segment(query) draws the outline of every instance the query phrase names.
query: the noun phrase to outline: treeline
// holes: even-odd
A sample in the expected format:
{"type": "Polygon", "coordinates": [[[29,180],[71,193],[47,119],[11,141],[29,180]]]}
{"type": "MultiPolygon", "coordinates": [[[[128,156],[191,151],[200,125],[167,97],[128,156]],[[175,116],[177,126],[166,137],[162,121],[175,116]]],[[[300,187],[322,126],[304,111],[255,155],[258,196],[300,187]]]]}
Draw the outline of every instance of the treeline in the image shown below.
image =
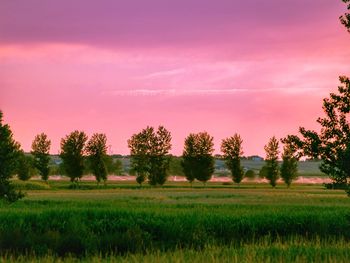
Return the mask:
{"type": "MultiPolygon", "coordinates": [[[[34,156],[30,153],[24,153],[23,158],[24,159],[18,168],[17,175],[18,179],[25,181],[35,176],[39,173],[37,169],[34,164],[34,156]]],[[[126,172],[122,160],[125,157],[117,157],[113,155],[108,155],[105,161],[107,169],[108,174],[118,175],[122,175],[126,172]]],[[[49,155],[50,160],[48,165],[49,171],[49,176],[59,175],[60,176],[65,175],[65,172],[61,158],[57,155],[49,155]]],[[[84,162],[84,168],[83,175],[88,175],[93,174],[88,161],[85,157],[84,162]]]]}
{"type": "MultiPolygon", "coordinates": [[[[159,126],[157,130],[153,127],[147,127],[140,132],[132,136],[128,141],[130,164],[128,173],[136,176],[136,181],[141,185],[146,181],[152,186],[162,185],[166,182],[169,175],[184,175],[191,185],[196,180],[205,183],[212,178],[215,170],[215,162],[213,137],[206,132],[202,132],[195,134],[190,133],[185,140],[183,153],[181,157],[172,156],[169,152],[171,148],[171,134],[164,126],[159,126]]],[[[30,155],[20,154],[19,163],[17,171],[18,179],[27,180],[33,172],[39,173],[42,179],[47,182],[49,174],[59,174],[68,176],[72,183],[78,183],[83,175],[93,174],[98,184],[101,182],[106,183],[109,174],[122,174],[123,165],[121,161],[107,154],[107,138],[105,134],[93,134],[89,141],[86,133],[79,131],[74,131],[61,140],[61,152],[59,156],[61,163],[53,166],[49,154],[51,142],[43,132],[35,137],[32,144],[32,150],[30,155]]],[[[287,153],[291,149],[286,145],[283,155],[283,161],[280,168],[278,162],[279,156],[277,140],[274,136],[265,147],[266,155],[266,164],[261,170],[258,176],[268,179],[274,188],[280,175],[288,187],[297,176],[297,159],[287,153]]],[[[222,155],[220,159],[224,161],[226,167],[230,172],[233,182],[240,184],[245,176],[249,178],[255,177],[255,173],[252,169],[245,172],[241,164],[243,157],[242,145],[243,141],[238,133],[223,140],[221,146],[222,155]]]]}
{"type": "MultiPolygon", "coordinates": [[[[214,150],[213,137],[206,132],[192,133],[185,138],[183,153],[181,159],[171,162],[173,158],[170,154],[171,146],[171,133],[163,125],[157,128],[147,127],[131,137],[127,142],[130,150],[131,170],[136,176],[136,181],[141,185],[146,181],[152,186],[162,185],[166,182],[170,168],[175,169],[186,177],[190,184],[195,180],[205,183],[210,180],[214,172],[215,159],[213,154],[214,150]]],[[[0,193],[2,197],[11,201],[20,198],[22,194],[15,191],[9,180],[16,173],[19,179],[28,180],[35,169],[44,181],[48,181],[50,170],[50,153],[51,141],[45,133],[37,134],[32,143],[30,155],[26,155],[14,139],[10,127],[2,122],[2,113],[0,110],[0,122],[1,140],[0,149],[1,153],[0,174],[1,186],[0,193]]],[[[101,182],[106,183],[108,174],[121,169],[121,163],[112,159],[107,153],[107,136],[102,133],[94,133],[90,138],[82,131],[74,131],[61,139],[60,145],[61,149],[59,156],[62,161],[59,167],[59,172],[68,176],[73,184],[77,184],[87,170],[94,175],[98,184],[101,182]]],[[[274,187],[280,174],[288,186],[296,176],[296,166],[297,160],[293,155],[290,146],[286,143],[283,154],[283,162],[281,168],[278,167],[278,141],[274,136],[265,147],[266,155],[266,164],[263,168],[263,176],[267,178],[274,187]]],[[[244,176],[244,171],[241,165],[241,158],[243,157],[242,140],[239,134],[235,134],[231,137],[223,139],[221,145],[222,157],[235,183],[239,184],[244,176]]]]}
{"type": "MultiPolygon", "coordinates": [[[[268,180],[274,188],[280,176],[289,187],[297,175],[297,162],[299,158],[304,157],[323,160],[319,169],[330,177],[337,185],[348,186],[350,175],[350,126],[349,122],[350,102],[350,80],[346,77],[340,77],[341,84],[338,88],[338,94],[331,93],[329,98],[325,98],[323,107],[326,116],[317,120],[322,127],[320,133],[300,127],[301,136],[291,135],[279,140],[275,137],[271,138],[265,146],[265,166],[260,170],[260,175],[268,180]],[[283,142],[283,150],[280,157],[279,146],[283,142]],[[280,167],[278,161],[279,157],[283,159],[280,167]]],[[[18,142],[13,139],[12,131],[7,124],[3,124],[2,115],[0,110],[0,196],[10,201],[20,198],[22,194],[14,190],[9,180],[17,172],[18,177],[24,179],[30,175],[31,163],[35,167],[43,180],[48,181],[50,158],[49,154],[51,143],[46,134],[42,133],[37,135],[33,140],[31,153],[32,158],[25,155],[18,142]]],[[[166,181],[169,174],[171,155],[171,133],[163,125],[157,128],[147,127],[131,137],[127,142],[130,150],[131,168],[136,175],[136,181],[141,185],[146,181],[152,185],[163,185],[166,181]]],[[[78,183],[87,167],[95,177],[98,183],[102,182],[106,183],[108,173],[114,165],[119,166],[107,155],[107,138],[105,134],[99,133],[93,134],[90,139],[83,131],[74,131],[61,139],[61,148],[60,157],[63,161],[61,167],[72,183],[78,183]]],[[[214,148],[213,137],[206,132],[190,134],[185,138],[182,159],[179,165],[184,175],[191,184],[195,180],[205,183],[212,177],[214,170],[214,148]]],[[[243,152],[241,136],[237,133],[222,140],[220,148],[222,153],[222,158],[231,174],[233,181],[238,184],[243,180],[244,172],[241,163],[243,152]]]]}

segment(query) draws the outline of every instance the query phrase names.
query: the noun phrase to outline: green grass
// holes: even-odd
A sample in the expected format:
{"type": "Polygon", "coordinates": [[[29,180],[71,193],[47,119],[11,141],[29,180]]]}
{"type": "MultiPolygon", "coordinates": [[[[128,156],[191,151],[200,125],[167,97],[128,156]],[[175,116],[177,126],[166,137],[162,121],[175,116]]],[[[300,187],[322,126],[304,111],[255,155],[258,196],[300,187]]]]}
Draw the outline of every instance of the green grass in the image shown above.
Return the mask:
{"type": "Polygon", "coordinates": [[[237,246],[207,246],[200,250],[196,249],[179,249],[168,251],[152,251],[149,253],[138,253],[123,255],[109,255],[105,256],[97,255],[87,256],[79,258],[71,255],[62,258],[52,255],[47,255],[39,257],[32,255],[19,256],[7,255],[0,256],[0,261],[15,261],[20,263],[35,262],[96,262],[132,262],[136,263],[141,262],[147,263],[160,262],[176,263],[181,262],[206,262],[210,263],[233,262],[288,262],[292,263],[297,262],[330,262],[350,262],[350,254],[349,243],[342,240],[326,240],[328,241],[313,240],[312,242],[297,238],[291,239],[286,242],[279,241],[271,243],[267,237],[266,239],[254,244],[248,244],[237,246]]]}
{"type": "Polygon", "coordinates": [[[309,257],[331,262],[335,258],[345,262],[349,260],[350,230],[350,200],[343,190],[325,190],[322,185],[295,185],[288,189],[283,184],[274,189],[266,184],[242,184],[240,187],[211,183],[204,187],[198,183],[191,189],[187,183],[168,183],[164,188],[138,187],[134,182],[113,182],[104,187],[97,187],[95,182],[85,182],[81,184],[82,189],[69,190],[69,182],[52,182],[47,184],[30,180],[30,186],[16,181],[23,189],[29,189],[25,198],[11,205],[0,203],[0,249],[3,259],[23,261],[39,258],[54,261],[72,255],[69,260],[98,260],[105,259],[122,261],[167,262],[191,261],[203,262],[206,257],[210,258],[209,262],[244,262],[244,258],[250,261],[280,262],[282,257],[286,255],[287,262],[297,261],[310,262],[309,257]],[[26,253],[36,255],[25,257],[26,253]]]}

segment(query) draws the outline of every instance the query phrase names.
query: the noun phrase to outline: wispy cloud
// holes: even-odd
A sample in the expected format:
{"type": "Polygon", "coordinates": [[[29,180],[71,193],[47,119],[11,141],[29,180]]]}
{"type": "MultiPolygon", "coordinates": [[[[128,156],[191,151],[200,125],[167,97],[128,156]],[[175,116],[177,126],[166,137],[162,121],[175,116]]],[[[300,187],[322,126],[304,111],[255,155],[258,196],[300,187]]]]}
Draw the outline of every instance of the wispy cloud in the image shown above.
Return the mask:
{"type": "Polygon", "coordinates": [[[260,88],[256,89],[250,88],[243,88],[221,89],[143,89],[121,90],[113,90],[103,91],[101,95],[126,96],[188,96],[197,95],[201,96],[222,95],[231,95],[249,93],[251,94],[277,92],[275,93],[306,93],[318,91],[323,90],[322,88],[304,87],[297,87],[293,88],[260,88]]]}
{"type": "Polygon", "coordinates": [[[183,68],[179,68],[177,69],[167,70],[155,72],[147,75],[143,78],[150,79],[161,77],[166,77],[173,76],[185,73],[187,71],[183,68]]]}

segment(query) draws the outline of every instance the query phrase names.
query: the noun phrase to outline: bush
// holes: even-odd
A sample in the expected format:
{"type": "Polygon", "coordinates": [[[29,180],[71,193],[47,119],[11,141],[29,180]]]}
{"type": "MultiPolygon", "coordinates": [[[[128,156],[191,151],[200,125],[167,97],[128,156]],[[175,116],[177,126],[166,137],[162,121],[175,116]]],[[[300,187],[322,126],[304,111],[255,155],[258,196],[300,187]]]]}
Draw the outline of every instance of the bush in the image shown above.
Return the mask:
{"type": "Polygon", "coordinates": [[[338,183],[335,182],[331,183],[325,183],[324,185],[326,189],[341,190],[346,190],[348,189],[348,185],[345,183],[338,183]]]}
{"type": "Polygon", "coordinates": [[[252,169],[248,170],[247,170],[245,174],[245,177],[249,179],[254,179],[256,175],[254,170],[250,170],[252,169]]]}

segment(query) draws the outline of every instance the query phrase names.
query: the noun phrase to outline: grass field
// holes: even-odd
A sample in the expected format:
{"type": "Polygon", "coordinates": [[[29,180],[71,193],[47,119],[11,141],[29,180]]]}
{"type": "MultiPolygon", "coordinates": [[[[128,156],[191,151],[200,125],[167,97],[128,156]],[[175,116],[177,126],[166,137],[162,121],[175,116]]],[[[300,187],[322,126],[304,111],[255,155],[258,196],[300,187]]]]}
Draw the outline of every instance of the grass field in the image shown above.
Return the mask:
{"type": "Polygon", "coordinates": [[[24,262],[39,260],[43,262],[73,261],[144,262],[293,262],[350,262],[350,200],[343,190],[325,190],[322,185],[295,185],[288,189],[282,184],[275,189],[266,184],[243,184],[239,187],[217,183],[210,183],[205,188],[200,184],[195,184],[195,188],[190,188],[187,183],[170,182],[160,189],[147,186],[141,189],[135,183],[125,182],[111,182],[105,187],[97,187],[95,182],[82,182],[79,189],[71,189],[67,181],[54,181],[47,185],[41,182],[32,181],[28,183],[14,182],[23,189],[29,189],[25,198],[13,204],[0,204],[0,242],[1,260],[24,262]]]}

